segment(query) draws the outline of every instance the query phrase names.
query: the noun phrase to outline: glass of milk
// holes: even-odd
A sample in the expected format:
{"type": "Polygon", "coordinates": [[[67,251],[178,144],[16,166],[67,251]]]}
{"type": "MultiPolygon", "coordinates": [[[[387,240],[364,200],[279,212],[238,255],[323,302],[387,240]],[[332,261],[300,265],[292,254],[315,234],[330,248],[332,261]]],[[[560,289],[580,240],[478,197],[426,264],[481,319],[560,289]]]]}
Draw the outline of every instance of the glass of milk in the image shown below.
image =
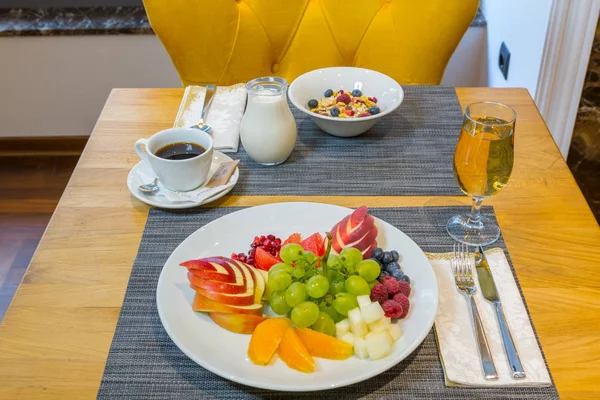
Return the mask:
{"type": "Polygon", "coordinates": [[[290,155],[294,148],[297,136],[297,130],[296,123],[287,102],[287,81],[278,77],[261,77],[249,81],[246,86],[248,97],[247,107],[241,122],[240,135],[244,149],[255,162],[265,165],[277,165],[283,163],[290,155]]]}

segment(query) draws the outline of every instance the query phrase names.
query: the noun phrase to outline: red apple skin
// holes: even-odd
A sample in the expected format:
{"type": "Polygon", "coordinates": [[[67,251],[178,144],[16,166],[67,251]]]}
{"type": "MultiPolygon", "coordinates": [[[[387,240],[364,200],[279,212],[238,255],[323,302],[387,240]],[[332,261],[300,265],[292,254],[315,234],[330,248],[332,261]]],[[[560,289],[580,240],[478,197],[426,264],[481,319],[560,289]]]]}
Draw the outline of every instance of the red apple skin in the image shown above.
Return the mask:
{"type": "Polygon", "coordinates": [[[195,286],[199,288],[215,291],[228,294],[240,294],[246,292],[246,285],[242,284],[234,284],[216,281],[212,280],[204,279],[195,275],[191,272],[188,272],[187,276],[189,281],[195,286]]]}
{"type": "Polygon", "coordinates": [[[378,230],[376,226],[373,225],[371,229],[355,244],[352,246],[362,251],[367,249],[376,239],[378,234],[378,230]]]}
{"type": "MultiPolygon", "coordinates": [[[[180,264],[181,265],[188,268],[188,271],[197,276],[209,280],[230,283],[236,283],[236,276],[233,268],[237,268],[233,260],[222,257],[210,257],[196,260],[190,260],[180,264]],[[227,275],[216,270],[216,268],[211,263],[217,264],[223,267],[227,271],[227,275]]],[[[245,276],[242,272],[242,276],[244,280],[243,284],[246,285],[245,276]]]]}
{"type": "Polygon", "coordinates": [[[251,275],[254,283],[254,303],[261,303],[264,292],[266,288],[266,282],[262,276],[258,277],[256,275],[260,274],[259,270],[252,266],[248,264],[242,262],[238,260],[233,260],[236,264],[242,268],[246,268],[251,275]]]}
{"type": "Polygon", "coordinates": [[[377,248],[377,241],[374,241],[366,250],[362,251],[363,255],[363,259],[367,259],[371,257],[372,254],[374,249],[377,248]]]}
{"type": "Polygon", "coordinates": [[[254,304],[254,292],[248,294],[236,295],[231,295],[213,291],[201,288],[197,288],[196,291],[199,294],[211,300],[221,303],[234,306],[245,306],[254,304]]]}
{"type": "Polygon", "coordinates": [[[342,242],[338,239],[338,233],[341,222],[337,224],[336,224],[332,230],[331,232],[332,238],[332,246],[337,253],[339,254],[343,248],[344,243],[340,243],[342,242]]]}
{"type": "Polygon", "coordinates": [[[336,225],[332,231],[332,247],[339,253],[344,248],[354,243],[352,246],[362,251],[367,248],[376,237],[377,233],[368,242],[364,241],[366,237],[370,237],[370,233],[374,227],[374,219],[372,216],[368,215],[360,225],[350,233],[345,229],[349,224],[349,219],[342,220],[336,225]]]}
{"type": "Polygon", "coordinates": [[[335,251],[339,253],[346,247],[351,246],[356,248],[365,254],[368,249],[369,256],[376,246],[372,246],[377,236],[378,231],[374,224],[375,220],[372,216],[367,213],[368,209],[364,206],[361,206],[352,213],[344,218],[334,226],[331,231],[332,237],[332,246],[335,251]]]}
{"type": "Polygon", "coordinates": [[[236,283],[236,279],[235,275],[224,274],[212,271],[201,270],[195,269],[188,269],[189,273],[193,274],[193,275],[203,279],[227,283],[234,284],[236,283]]]}
{"type": "MultiPolygon", "coordinates": [[[[345,233],[342,229],[340,232],[340,236],[346,244],[351,244],[358,241],[362,238],[371,230],[374,225],[374,217],[368,215],[363,221],[362,223],[357,226],[351,231],[346,230],[345,233]]],[[[341,224],[339,229],[344,228],[341,224]]]]}
{"type": "Polygon", "coordinates": [[[194,311],[210,312],[214,311],[215,312],[226,313],[241,314],[262,315],[262,304],[254,304],[251,306],[245,307],[241,307],[230,305],[220,303],[209,299],[197,293],[196,294],[192,306],[194,311]]]}
{"type": "Polygon", "coordinates": [[[355,210],[350,216],[351,229],[352,228],[354,228],[362,222],[368,214],[367,215],[368,211],[367,207],[363,205],[355,210]]]}
{"type": "Polygon", "coordinates": [[[221,327],[232,332],[243,334],[252,334],[257,326],[267,318],[257,315],[211,312],[208,314],[214,322],[221,327]]]}

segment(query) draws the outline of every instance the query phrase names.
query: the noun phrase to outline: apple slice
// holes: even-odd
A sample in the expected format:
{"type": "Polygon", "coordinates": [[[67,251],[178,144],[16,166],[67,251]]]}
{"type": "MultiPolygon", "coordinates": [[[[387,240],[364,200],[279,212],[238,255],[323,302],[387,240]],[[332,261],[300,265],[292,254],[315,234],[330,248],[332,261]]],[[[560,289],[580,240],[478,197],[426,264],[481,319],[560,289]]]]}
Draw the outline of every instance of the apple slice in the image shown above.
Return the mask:
{"type": "Polygon", "coordinates": [[[367,214],[367,207],[361,206],[352,213],[344,218],[333,227],[331,231],[332,239],[332,246],[339,254],[345,247],[354,247],[360,250],[363,254],[364,258],[369,258],[376,245],[376,238],[378,234],[378,230],[374,223],[375,218],[367,214]]]}
{"type": "Polygon", "coordinates": [[[356,209],[350,216],[351,228],[353,229],[361,223],[368,215],[368,209],[367,207],[363,205],[356,209]]]}
{"type": "Polygon", "coordinates": [[[253,304],[245,306],[238,306],[225,304],[214,301],[203,296],[196,292],[192,306],[193,311],[209,312],[213,311],[223,313],[243,314],[262,315],[262,304],[253,304]]]}
{"type": "Polygon", "coordinates": [[[210,312],[209,316],[216,324],[229,331],[242,334],[251,334],[260,323],[267,319],[266,318],[258,315],[225,313],[215,312],[210,312]]]}
{"type": "Polygon", "coordinates": [[[201,278],[223,282],[234,283],[237,281],[237,276],[230,265],[226,263],[222,266],[220,263],[214,264],[210,262],[208,258],[203,259],[189,260],[179,264],[189,269],[188,271],[201,278]]]}
{"type": "Polygon", "coordinates": [[[195,275],[191,272],[188,272],[187,276],[190,283],[194,285],[195,287],[229,294],[238,294],[246,292],[246,287],[245,283],[239,284],[235,283],[235,284],[205,279],[195,275]]]}
{"type": "Polygon", "coordinates": [[[255,280],[253,275],[248,268],[243,267],[242,265],[235,262],[235,260],[215,257],[207,260],[217,260],[222,264],[228,264],[232,266],[237,273],[241,272],[243,274],[246,287],[245,293],[235,294],[230,294],[211,289],[200,288],[196,289],[197,293],[212,300],[225,304],[239,306],[245,306],[255,304],[255,280]]]}
{"type": "Polygon", "coordinates": [[[247,269],[251,276],[255,286],[254,291],[254,303],[261,303],[264,292],[266,288],[266,280],[264,279],[264,275],[259,272],[265,272],[267,271],[260,270],[238,260],[231,260],[236,263],[237,263],[239,267],[247,269]]]}

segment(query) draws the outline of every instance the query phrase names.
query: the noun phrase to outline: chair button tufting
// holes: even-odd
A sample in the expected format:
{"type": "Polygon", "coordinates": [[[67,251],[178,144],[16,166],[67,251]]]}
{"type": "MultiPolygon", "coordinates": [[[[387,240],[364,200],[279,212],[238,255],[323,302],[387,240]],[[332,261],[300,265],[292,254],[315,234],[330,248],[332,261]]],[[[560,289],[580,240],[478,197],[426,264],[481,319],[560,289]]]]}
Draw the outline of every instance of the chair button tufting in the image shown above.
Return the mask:
{"type": "Polygon", "coordinates": [[[271,68],[272,73],[278,73],[280,69],[280,67],[278,63],[274,63],[271,68]]]}

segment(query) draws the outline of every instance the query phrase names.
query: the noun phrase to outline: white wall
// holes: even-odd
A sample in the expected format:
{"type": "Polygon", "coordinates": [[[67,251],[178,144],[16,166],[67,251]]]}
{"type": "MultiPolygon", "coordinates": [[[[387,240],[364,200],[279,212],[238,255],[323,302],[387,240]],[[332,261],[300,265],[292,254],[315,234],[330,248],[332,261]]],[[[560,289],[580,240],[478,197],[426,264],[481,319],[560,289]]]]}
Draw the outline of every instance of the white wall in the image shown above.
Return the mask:
{"type": "Polygon", "coordinates": [[[534,97],[536,88],[549,18],[552,0],[482,0],[480,5],[487,22],[488,48],[488,83],[490,87],[523,87],[528,89],[532,97],[534,97]],[[498,66],[499,51],[502,42],[505,42],[511,54],[508,77],[506,81],[498,66]]]}
{"type": "Polygon", "coordinates": [[[486,27],[470,27],[463,37],[448,63],[442,79],[442,84],[458,87],[483,87],[488,86],[487,42],[486,27]]]}
{"type": "MultiPolygon", "coordinates": [[[[0,137],[89,135],[112,88],[119,87],[180,87],[181,83],[163,47],[154,35],[99,35],[95,36],[0,37],[0,137]]],[[[450,61],[442,83],[457,86],[485,86],[487,78],[485,58],[485,28],[475,27],[469,29],[450,61]]]]}
{"type": "Polygon", "coordinates": [[[94,35],[96,36],[0,37],[0,136],[54,136],[89,135],[112,88],[117,87],[181,87],[178,76],[161,44],[154,35],[94,35]]]}

